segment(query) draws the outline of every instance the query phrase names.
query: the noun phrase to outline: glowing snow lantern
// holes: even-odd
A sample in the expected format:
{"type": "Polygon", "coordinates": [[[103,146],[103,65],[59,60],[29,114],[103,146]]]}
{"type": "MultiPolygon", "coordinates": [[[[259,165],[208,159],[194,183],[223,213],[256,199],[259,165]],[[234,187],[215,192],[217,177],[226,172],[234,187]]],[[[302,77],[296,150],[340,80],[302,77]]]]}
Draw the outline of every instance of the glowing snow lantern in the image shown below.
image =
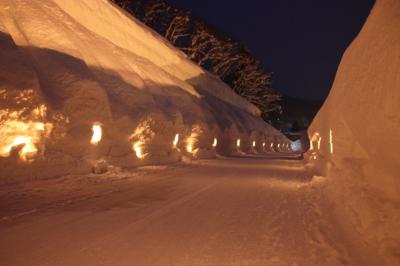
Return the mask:
{"type": "Polygon", "coordinates": [[[334,131],[330,130],[330,153],[333,154],[333,132],[334,131]]]}
{"type": "Polygon", "coordinates": [[[142,147],[143,144],[139,141],[140,142],[135,142],[133,145],[133,149],[137,158],[139,159],[143,159],[145,157],[145,153],[144,155],[142,147]]]}
{"type": "Polygon", "coordinates": [[[270,148],[273,148],[273,143],[271,143],[270,146],[270,148]]]}
{"type": "Polygon", "coordinates": [[[193,146],[190,144],[189,143],[186,147],[187,151],[190,153],[192,153],[193,149],[193,146]]]}
{"type": "Polygon", "coordinates": [[[280,148],[280,143],[276,146],[279,148],[280,148]]]}
{"type": "Polygon", "coordinates": [[[15,137],[12,143],[7,147],[3,150],[6,151],[8,153],[10,152],[12,148],[20,145],[24,144],[23,148],[20,150],[19,154],[22,160],[26,161],[29,159],[27,158],[34,155],[37,153],[37,149],[33,143],[31,138],[27,136],[18,136],[16,137],[15,137]]]}
{"type": "Polygon", "coordinates": [[[129,138],[129,139],[132,144],[132,149],[138,159],[142,159],[146,157],[149,153],[146,152],[146,148],[150,145],[151,141],[155,138],[156,134],[153,130],[153,127],[155,123],[154,121],[151,117],[147,117],[147,118],[141,121],[135,129],[133,133],[129,138]]]}
{"type": "Polygon", "coordinates": [[[267,143],[263,142],[262,146],[265,148],[266,144],[267,143]]]}
{"type": "Polygon", "coordinates": [[[94,145],[97,145],[100,141],[102,138],[102,128],[100,123],[97,122],[93,124],[92,128],[93,134],[90,142],[94,145]]]}
{"type": "Polygon", "coordinates": [[[176,134],[173,142],[173,146],[176,147],[179,141],[179,134],[176,134]]]}
{"type": "Polygon", "coordinates": [[[36,146],[37,144],[41,143],[43,138],[49,136],[52,129],[52,124],[46,124],[39,122],[27,121],[23,121],[17,120],[19,113],[14,113],[8,114],[12,119],[2,122],[0,129],[0,157],[6,157],[10,156],[11,151],[13,148],[21,145],[22,146],[18,153],[21,159],[25,161],[32,161],[34,156],[37,154],[38,150],[36,146]]]}
{"type": "Polygon", "coordinates": [[[237,147],[240,147],[241,141],[240,139],[237,139],[236,144],[237,147]]]}
{"type": "Polygon", "coordinates": [[[214,138],[214,140],[212,146],[215,147],[216,147],[218,143],[217,138],[214,138]]]}
{"type": "Polygon", "coordinates": [[[256,143],[257,142],[253,141],[252,146],[255,147],[256,145],[256,143]]]}
{"type": "Polygon", "coordinates": [[[192,128],[190,136],[186,139],[186,148],[187,152],[192,153],[196,151],[197,150],[196,147],[199,141],[201,134],[203,134],[204,130],[198,125],[194,125],[192,128]]]}

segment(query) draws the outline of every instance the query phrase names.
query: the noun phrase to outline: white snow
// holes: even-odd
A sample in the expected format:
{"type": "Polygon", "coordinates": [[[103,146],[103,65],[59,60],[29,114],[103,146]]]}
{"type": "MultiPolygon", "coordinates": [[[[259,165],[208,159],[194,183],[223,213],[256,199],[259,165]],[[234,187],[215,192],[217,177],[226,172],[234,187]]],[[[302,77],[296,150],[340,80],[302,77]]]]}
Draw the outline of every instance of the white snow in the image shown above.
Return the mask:
{"type": "Polygon", "coordinates": [[[133,166],[147,164],[177,162],[182,155],[191,158],[215,157],[216,152],[226,155],[244,152],[257,153],[269,151],[261,145],[265,142],[285,145],[291,142],[276,130],[262,121],[257,108],[234,93],[228,86],[187,59],[184,54],[172,47],[160,36],[117,7],[105,0],[2,0],[0,4],[0,55],[2,63],[0,67],[0,107],[1,111],[0,148],[1,182],[23,178],[47,177],[69,173],[89,172],[92,166],[106,160],[110,165],[133,166]],[[101,125],[101,139],[91,143],[93,125],[101,125]],[[240,137],[243,145],[238,149],[234,145],[240,137]],[[179,133],[180,141],[177,145],[173,145],[174,138],[179,133]],[[214,139],[217,139],[218,145],[213,147],[214,139]],[[21,162],[17,157],[23,158],[26,162],[21,162]],[[256,140],[256,147],[251,146],[256,140]]]}
{"type": "Polygon", "coordinates": [[[332,187],[333,195],[342,212],[341,216],[348,218],[347,222],[353,225],[373,249],[378,257],[388,259],[383,265],[394,265],[400,263],[400,228],[399,224],[400,214],[400,157],[398,153],[400,145],[400,0],[378,0],[360,34],[345,52],[328,99],[314,120],[309,130],[309,135],[313,142],[313,150],[309,152],[309,160],[325,174],[331,177],[336,184],[332,187]]]}

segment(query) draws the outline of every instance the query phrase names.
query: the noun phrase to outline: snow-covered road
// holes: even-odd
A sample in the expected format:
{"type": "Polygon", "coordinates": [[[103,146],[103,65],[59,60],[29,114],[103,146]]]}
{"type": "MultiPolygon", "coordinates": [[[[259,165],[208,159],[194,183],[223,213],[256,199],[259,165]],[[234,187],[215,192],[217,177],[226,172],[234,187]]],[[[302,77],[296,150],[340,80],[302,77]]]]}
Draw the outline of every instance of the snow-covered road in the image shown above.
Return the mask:
{"type": "Polygon", "coordinates": [[[144,167],[130,172],[114,173],[101,176],[74,176],[3,186],[0,191],[0,255],[1,265],[344,265],[369,265],[358,254],[355,241],[335,217],[332,207],[324,197],[324,189],[328,181],[322,177],[313,177],[305,171],[302,162],[294,160],[276,160],[236,158],[232,159],[222,159],[170,166],[144,167]]]}

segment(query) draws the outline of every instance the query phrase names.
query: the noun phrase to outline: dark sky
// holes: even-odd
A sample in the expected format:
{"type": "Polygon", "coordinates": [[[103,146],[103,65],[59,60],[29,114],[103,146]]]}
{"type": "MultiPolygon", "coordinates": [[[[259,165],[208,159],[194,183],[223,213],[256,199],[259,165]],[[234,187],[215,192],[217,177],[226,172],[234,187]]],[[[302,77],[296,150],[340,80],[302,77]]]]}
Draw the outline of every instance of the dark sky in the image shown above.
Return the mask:
{"type": "Polygon", "coordinates": [[[190,10],[194,14],[220,30],[229,34],[241,42],[250,49],[253,54],[260,59],[267,70],[273,73],[273,87],[283,93],[289,95],[312,99],[324,99],[327,95],[331,86],[341,57],[345,49],[355,37],[361,28],[375,1],[371,0],[249,0],[242,1],[230,0],[171,0],[171,2],[190,10]]]}

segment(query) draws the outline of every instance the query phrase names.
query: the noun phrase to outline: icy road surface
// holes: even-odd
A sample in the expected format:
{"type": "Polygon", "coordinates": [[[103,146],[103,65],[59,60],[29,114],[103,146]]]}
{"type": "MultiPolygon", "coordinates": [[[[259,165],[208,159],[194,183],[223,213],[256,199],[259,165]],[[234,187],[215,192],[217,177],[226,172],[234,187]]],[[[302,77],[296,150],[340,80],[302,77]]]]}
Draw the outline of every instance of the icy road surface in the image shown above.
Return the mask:
{"type": "Polygon", "coordinates": [[[2,186],[0,190],[0,265],[229,265],[368,265],[372,261],[365,261],[358,251],[356,242],[333,214],[332,206],[325,200],[324,189],[329,181],[322,177],[314,177],[305,171],[301,162],[294,160],[274,160],[243,158],[235,158],[165,166],[145,167],[127,172],[116,172],[98,176],[71,176],[48,180],[34,181],[22,184],[2,186]]]}

